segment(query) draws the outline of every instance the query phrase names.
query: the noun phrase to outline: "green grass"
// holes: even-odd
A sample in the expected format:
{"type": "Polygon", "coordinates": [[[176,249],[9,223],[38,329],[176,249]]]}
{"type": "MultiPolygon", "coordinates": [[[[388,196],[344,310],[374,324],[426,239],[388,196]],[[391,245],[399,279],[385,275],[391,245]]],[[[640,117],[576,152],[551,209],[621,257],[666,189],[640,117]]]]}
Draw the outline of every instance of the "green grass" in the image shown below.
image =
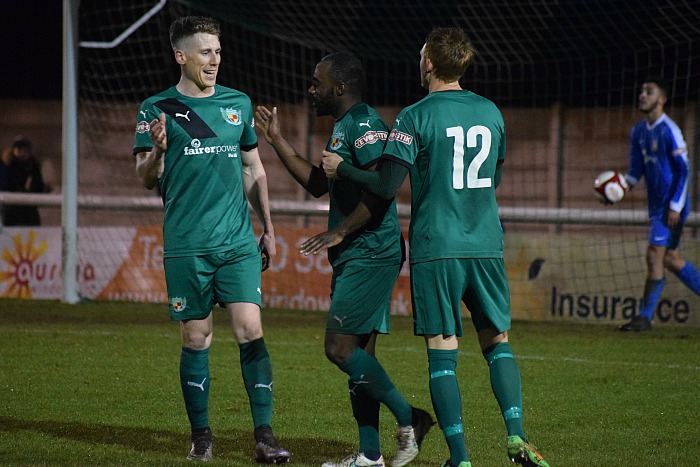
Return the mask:
{"type": "MultiPolygon", "coordinates": [[[[0,299],[0,465],[192,465],[183,459],[189,449],[189,429],[181,398],[178,375],[180,339],[177,325],[170,322],[164,305],[96,302],[70,306],[54,301],[25,301],[0,299]]],[[[697,454],[692,447],[699,431],[695,409],[700,387],[700,329],[657,326],[650,334],[620,334],[611,326],[558,323],[515,322],[510,338],[522,371],[525,427],[530,437],[554,467],[658,465],[697,466],[697,454]]],[[[357,444],[356,428],[350,412],[345,375],[325,359],[323,351],[324,314],[313,312],[264,310],[265,333],[275,376],[275,431],[282,444],[293,452],[293,465],[314,466],[350,453],[357,444]]],[[[217,310],[211,361],[212,387],[209,416],[215,437],[213,465],[254,466],[251,419],[238,364],[238,351],[223,310],[217,310]]],[[[458,376],[464,402],[464,426],[474,467],[507,466],[504,426],[490,388],[487,369],[468,324],[468,334],[461,342],[458,376]]],[[[410,318],[393,317],[391,335],[379,338],[378,357],[410,403],[431,410],[427,379],[427,361],[422,339],[413,336],[410,318]]],[[[426,439],[415,466],[439,466],[449,455],[440,431],[435,427],[426,439]]],[[[393,457],[395,425],[387,409],[382,407],[382,445],[387,461],[393,457]]]]}

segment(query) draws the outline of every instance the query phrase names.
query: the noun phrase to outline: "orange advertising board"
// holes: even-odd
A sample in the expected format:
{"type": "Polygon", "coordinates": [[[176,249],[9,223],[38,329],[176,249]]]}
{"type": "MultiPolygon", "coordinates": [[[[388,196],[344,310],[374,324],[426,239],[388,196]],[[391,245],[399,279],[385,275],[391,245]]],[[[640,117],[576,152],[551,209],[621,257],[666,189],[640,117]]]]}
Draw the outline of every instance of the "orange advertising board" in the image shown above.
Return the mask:
{"type": "MultiPolygon", "coordinates": [[[[504,260],[509,281],[512,319],[612,323],[624,322],[638,313],[645,276],[644,239],[625,240],[624,249],[617,238],[567,235],[519,234],[506,234],[504,245],[504,260]]],[[[166,307],[168,300],[164,278],[162,229],[159,225],[133,227],[83,227],[78,229],[78,254],[75,274],[79,297],[87,299],[162,303],[166,307]]],[[[32,299],[60,299],[62,295],[62,233],[59,227],[18,228],[5,226],[0,232],[1,261],[0,266],[0,297],[32,299]]],[[[262,297],[264,306],[290,309],[327,311],[330,304],[330,285],[332,272],[325,253],[305,257],[297,251],[306,239],[319,233],[319,228],[281,228],[276,230],[277,252],[268,270],[262,273],[262,297]]],[[[655,312],[657,323],[700,326],[700,298],[670,274],[655,312]]],[[[395,315],[411,315],[409,272],[405,263],[393,292],[391,312],[395,315]]],[[[683,245],[688,258],[700,255],[700,242],[689,238],[683,245]]],[[[469,312],[463,307],[465,317],[469,312]]]]}

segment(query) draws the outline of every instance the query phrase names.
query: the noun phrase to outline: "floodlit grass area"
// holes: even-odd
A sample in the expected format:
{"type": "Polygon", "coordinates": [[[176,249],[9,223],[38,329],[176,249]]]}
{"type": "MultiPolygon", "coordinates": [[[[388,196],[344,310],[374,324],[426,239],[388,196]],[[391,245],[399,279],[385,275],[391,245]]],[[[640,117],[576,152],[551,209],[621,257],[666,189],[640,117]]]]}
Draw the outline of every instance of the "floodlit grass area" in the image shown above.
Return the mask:
{"type": "MultiPolygon", "coordinates": [[[[170,322],[165,305],[101,302],[67,305],[56,301],[0,300],[0,465],[192,465],[184,459],[189,449],[189,429],[180,391],[178,372],[180,341],[178,325],[170,322]]],[[[522,371],[525,427],[531,439],[554,467],[601,466],[697,466],[697,449],[693,449],[699,426],[694,411],[700,390],[700,329],[656,326],[650,333],[621,334],[614,327],[587,324],[514,322],[510,340],[522,371]]],[[[323,346],[324,313],[264,309],[265,336],[273,363],[275,398],[274,430],[282,445],[293,452],[293,466],[318,466],[328,459],[340,459],[357,448],[357,434],[347,395],[347,377],[324,357],[323,346]]],[[[232,337],[224,310],[216,309],[214,342],[210,356],[212,381],[209,419],[215,436],[213,465],[255,466],[249,406],[241,380],[237,346],[232,337]]],[[[486,366],[469,323],[467,336],[462,337],[458,374],[464,405],[462,419],[474,467],[508,466],[504,426],[491,390],[486,366]]],[[[413,336],[410,318],[393,317],[391,335],[379,337],[378,357],[409,402],[432,412],[427,379],[427,360],[423,340],[413,336]]],[[[412,466],[440,466],[449,455],[441,433],[436,425],[426,438],[421,453],[412,466]]],[[[387,408],[382,408],[382,445],[386,461],[393,459],[395,424],[387,408]]]]}

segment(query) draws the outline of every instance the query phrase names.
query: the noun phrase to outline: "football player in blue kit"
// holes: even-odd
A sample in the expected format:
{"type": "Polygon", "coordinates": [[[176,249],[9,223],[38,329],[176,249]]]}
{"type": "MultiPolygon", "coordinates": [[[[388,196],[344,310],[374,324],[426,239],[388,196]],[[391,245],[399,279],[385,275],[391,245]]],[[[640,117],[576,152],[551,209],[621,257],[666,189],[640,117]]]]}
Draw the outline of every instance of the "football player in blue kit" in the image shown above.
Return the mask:
{"type": "Polygon", "coordinates": [[[646,116],[631,130],[629,164],[626,178],[631,188],[637,184],[641,178],[645,176],[650,227],[646,253],[647,273],[640,313],[629,322],[619,327],[623,331],[641,332],[651,330],[654,312],[665,283],[664,269],[668,269],[696,294],[700,296],[700,275],[694,265],[682,257],[679,246],[682,230],[690,210],[688,187],[690,167],[686,145],[680,129],[663,110],[668,98],[668,84],[661,78],[654,77],[644,80],[638,99],[638,108],[646,116]]]}

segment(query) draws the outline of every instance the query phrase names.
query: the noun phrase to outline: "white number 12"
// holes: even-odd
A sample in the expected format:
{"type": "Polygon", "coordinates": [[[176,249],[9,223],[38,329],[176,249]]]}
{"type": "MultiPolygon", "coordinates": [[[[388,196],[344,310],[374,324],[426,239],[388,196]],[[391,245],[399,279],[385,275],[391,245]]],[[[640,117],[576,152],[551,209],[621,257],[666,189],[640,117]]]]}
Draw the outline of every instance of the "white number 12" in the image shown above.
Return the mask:
{"type": "MultiPolygon", "coordinates": [[[[478,178],[479,169],[490,153],[491,143],[491,131],[485,126],[478,125],[469,128],[467,131],[467,147],[472,148],[477,147],[477,136],[481,135],[481,148],[470,164],[467,171],[467,188],[484,188],[491,187],[492,182],[491,178],[478,178]]],[[[464,189],[464,131],[462,127],[451,127],[446,129],[446,136],[455,138],[453,148],[453,189],[464,189]]]]}

